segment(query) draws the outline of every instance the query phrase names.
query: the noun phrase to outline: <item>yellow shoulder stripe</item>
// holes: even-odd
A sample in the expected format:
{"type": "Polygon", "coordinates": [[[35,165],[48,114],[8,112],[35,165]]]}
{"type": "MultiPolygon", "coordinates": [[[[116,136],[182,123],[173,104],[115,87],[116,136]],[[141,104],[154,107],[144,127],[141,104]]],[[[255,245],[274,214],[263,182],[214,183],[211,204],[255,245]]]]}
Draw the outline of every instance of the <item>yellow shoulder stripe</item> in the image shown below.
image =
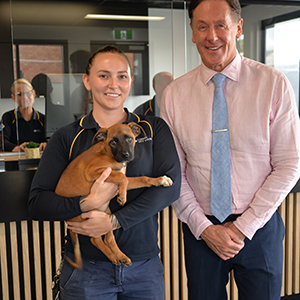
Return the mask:
{"type": "Polygon", "coordinates": [[[17,117],[16,111],[16,107],[14,110],[14,115],[15,117],[13,121],[12,122],[13,125],[16,121],[17,117]]]}
{"type": "Polygon", "coordinates": [[[44,126],[40,119],[40,113],[39,115],[38,111],[35,110],[37,115],[38,120],[42,127],[43,126],[44,126]]]}
{"type": "Polygon", "coordinates": [[[137,116],[138,122],[138,123],[142,123],[142,122],[147,124],[149,127],[151,134],[151,138],[153,138],[153,131],[152,127],[148,121],[144,120],[140,120],[140,117],[139,116],[135,114],[136,118],[137,116]]]}
{"type": "MultiPolygon", "coordinates": [[[[70,148],[69,155],[69,161],[71,158],[71,156],[74,144],[78,137],[85,129],[83,128],[75,137],[73,140],[73,141],[70,148]]],[[[84,118],[86,118],[84,117],[86,116],[82,117],[79,123],[80,127],[82,127],[82,123],[84,118]]]]}
{"type": "Polygon", "coordinates": [[[75,137],[71,145],[69,155],[69,161],[71,158],[71,156],[74,144],[79,135],[84,131],[84,127],[75,137]]]}
{"type": "Polygon", "coordinates": [[[149,100],[149,107],[144,114],[145,115],[147,115],[149,111],[153,111],[152,106],[152,100],[153,99],[149,100]]]}

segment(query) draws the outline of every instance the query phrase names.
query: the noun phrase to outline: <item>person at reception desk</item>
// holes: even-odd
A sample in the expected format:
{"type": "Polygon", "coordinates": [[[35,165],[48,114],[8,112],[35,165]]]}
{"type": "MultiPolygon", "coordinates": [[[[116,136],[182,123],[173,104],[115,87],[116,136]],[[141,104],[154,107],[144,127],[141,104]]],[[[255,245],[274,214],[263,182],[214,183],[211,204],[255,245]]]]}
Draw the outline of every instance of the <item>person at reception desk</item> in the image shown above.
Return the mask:
{"type": "MultiPolygon", "coordinates": [[[[78,234],[83,262],[82,269],[75,269],[64,259],[60,278],[60,300],[140,299],[163,300],[164,296],[163,266],[159,257],[158,236],[158,217],[157,213],[169,205],[179,197],[181,179],[180,172],[180,165],[172,135],[166,123],[159,117],[138,116],[128,111],[124,106],[133,82],[131,65],[125,53],[113,46],[107,46],[95,52],[89,60],[83,79],[86,88],[92,92],[94,107],[93,111],[79,120],[58,129],[52,136],[44,152],[33,180],[29,197],[29,211],[33,219],[62,221],[81,215],[84,221],[80,222],[67,221],[68,229],[78,234]],[[155,187],[135,189],[127,192],[127,201],[123,207],[118,204],[116,197],[118,186],[104,181],[109,175],[112,169],[106,169],[93,185],[89,195],[82,195],[72,198],[62,197],[55,193],[56,186],[62,173],[69,163],[92,146],[93,138],[100,128],[108,128],[114,125],[132,123],[138,123],[146,133],[137,137],[134,159],[126,165],[126,174],[131,177],[147,175],[153,177],[168,175],[172,180],[174,185],[167,187],[155,187]],[[103,253],[91,243],[90,237],[100,237],[113,229],[118,246],[132,260],[132,265],[128,266],[112,264],[103,253]],[[110,201],[111,216],[98,210],[102,205],[110,201]]],[[[68,230],[67,242],[65,249],[65,256],[73,260],[73,251],[68,230]]],[[[118,148],[124,139],[117,134],[112,140],[109,135],[103,143],[113,145],[115,141],[118,148]]]]}
{"type": "Polygon", "coordinates": [[[279,300],[281,292],[283,256],[283,240],[285,231],[281,217],[277,209],[299,179],[300,161],[300,130],[299,117],[294,93],[290,83],[282,73],[275,69],[242,56],[236,51],[236,39],[242,36],[241,6],[238,0],[191,0],[189,7],[189,13],[192,31],[192,39],[201,57],[201,65],[171,83],[165,89],[162,100],[161,115],[169,125],[173,134],[181,163],[182,177],[181,197],[173,205],[176,214],[183,223],[186,268],[187,272],[189,300],[223,300],[228,299],[226,290],[229,274],[232,270],[237,284],[239,299],[246,300],[279,300]]]}
{"type": "Polygon", "coordinates": [[[160,114],[160,108],[161,98],[164,90],[167,85],[174,80],[174,78],[172,74],[168,72],[159,72],[153,77],[152,84],[154,90],[156,94],[153,98],[143,103],[136,108],[133,112],[137,114],[152,116],[159,116],[160,114]]]}
{"type": "Polygon", "coordinates": [[[25,151],[25,146],[28,142],[32,141],[40,144],[39,149],[43,151],[46,145],[44,122],[45,124],[45,116],[33,108],[33,105],[35,96],[35,92],[30,82],[22,78],[13,82],[11,89],[11,97],[18,105],[18,107],[3,114],[2,118],[2,122],[4,126],[3,132],[4,134],[4,151],[19,152],[25,151]]]}

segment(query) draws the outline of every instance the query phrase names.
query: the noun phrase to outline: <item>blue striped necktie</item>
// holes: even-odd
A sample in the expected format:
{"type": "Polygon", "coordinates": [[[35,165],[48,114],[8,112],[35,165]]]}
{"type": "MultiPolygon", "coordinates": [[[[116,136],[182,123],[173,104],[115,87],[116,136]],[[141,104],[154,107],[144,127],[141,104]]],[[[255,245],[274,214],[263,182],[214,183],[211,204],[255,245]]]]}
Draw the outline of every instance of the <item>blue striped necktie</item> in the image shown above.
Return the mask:
{"type": "Polygon", "coordinates": [[[218,72],[212,79],[215,85],[215,92],[213,104],[212,147],[211,176],[211,196],[210,209],[212,214],[222,223],[232,212],[231,187],[231,176],[230,153],[230,144],[229,135],[228,116],[227,105],[222,86],[226,76],[218,72]]]}

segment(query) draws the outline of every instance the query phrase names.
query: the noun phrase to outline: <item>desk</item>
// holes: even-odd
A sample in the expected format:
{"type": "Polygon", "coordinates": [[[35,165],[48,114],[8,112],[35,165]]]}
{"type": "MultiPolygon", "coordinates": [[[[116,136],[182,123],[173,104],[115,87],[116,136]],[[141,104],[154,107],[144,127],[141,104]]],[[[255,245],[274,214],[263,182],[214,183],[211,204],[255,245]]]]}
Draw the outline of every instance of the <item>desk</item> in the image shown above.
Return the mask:
{"type": "MultiPolygon", "coordinates": [[[[27,159],[24,152],[18,152],[14,153],[10,152],[4,152],[0,153],[0,172],[7,171],[28,170],[33,169],[37,169],[39,163],[39,159],[27,159]]],[[[42,156],[42,151],[41,154],[42,156]]]]}

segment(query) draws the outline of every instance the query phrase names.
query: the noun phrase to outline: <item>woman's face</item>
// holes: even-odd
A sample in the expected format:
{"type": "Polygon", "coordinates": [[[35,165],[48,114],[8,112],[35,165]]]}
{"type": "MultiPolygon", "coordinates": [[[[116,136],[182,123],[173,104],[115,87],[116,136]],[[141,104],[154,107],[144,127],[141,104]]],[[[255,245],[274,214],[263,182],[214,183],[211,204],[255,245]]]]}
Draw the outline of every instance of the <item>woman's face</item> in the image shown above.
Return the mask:
{"type": "Polygon", "coordinates": [[[32,106],[34,102],[35,95],[35,91],[28,86],[28,85],[20,83],[18,83],[15,88],[15,93],[16,94],[12,95],[13,100],[18,103],[19,107],[24,109],[32,106]]]}
{"type": "Polygon", "coordinates": [[[95,56],[91,67],[89,75],[84,74],[83,79],[86,88],[92,92],[94,105],[94,111],[98,107],[107,110],[115,110],[123,107],[124,103],[128,96],[132,83],[132,79],[130,71],[130,67],[127,62],[126,58],[119,54],[111,53],[100,53],[95,56]]]}

